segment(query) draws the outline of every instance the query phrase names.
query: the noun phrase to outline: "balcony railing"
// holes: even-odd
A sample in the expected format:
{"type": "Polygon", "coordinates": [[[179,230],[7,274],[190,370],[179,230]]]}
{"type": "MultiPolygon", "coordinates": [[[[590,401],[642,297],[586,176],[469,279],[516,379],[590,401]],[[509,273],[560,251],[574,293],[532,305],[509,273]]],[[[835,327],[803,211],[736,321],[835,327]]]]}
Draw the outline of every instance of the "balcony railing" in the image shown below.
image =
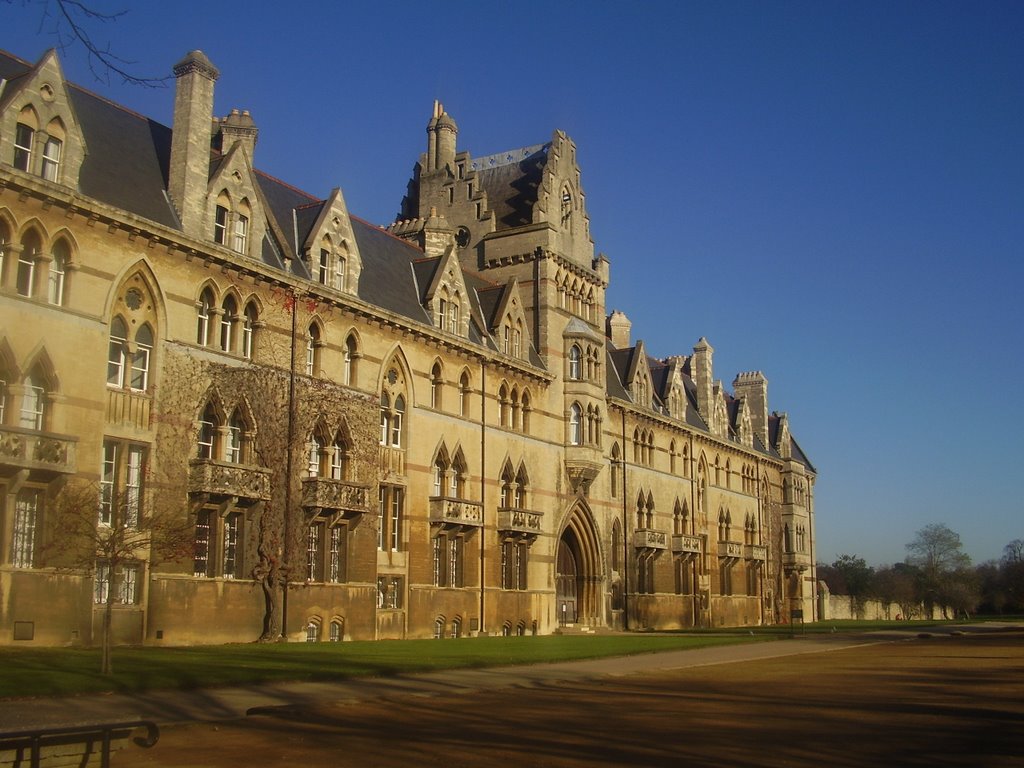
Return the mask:
{"type": "Polygon", "coordinates": [[[149,429],[152,424],[152,398],[146,393],[136,392],[117,389],[107,389],[106,419],[108,423],[128,425],[141,429],[149,429]]]}
{"type": "Polygon", "coordinates": [[[702,550],[702,540],[700,536],[681,534],[676,534],[672,536],[672,551],[675,553],[685,554],[686,553],[700,554],[702,550]]]}
{"type": "Polygon", "coordinates": [[[388,474],[405,475],[405,449],[381,445],[379,447],[379,468],[383,473],[388,474]]]}
{"type": "Polygon", "coordinates": [[[483,508],[481,503],[445,497],[430,497],[429,502],[429,518],[431,523],[439,523],[479,527],[483,525],[483,508]]]}
{"type": "Polygon", "coordinates": [[[634,548],[659,549],[663,550],[668,548],[669,541],[669,537],[666,532],[654,529],[637,529],[634,533],[634,548]]]}
{"type": "Polygon", "coordinates": [[[543,514],[539,512],[515,508],[499,508],[497,514],[497,524],[498,530],[529,534],[540,534],[543,514]]]}
{"type": "Polygon", "coordinates": [[[719,541],[718,551],[719,557],[742,558],[743,556],[743,546],[741,543],[728,541],[719,541]]]}
{"type": "Polygon", "coordinates": [[[59,474],[73,474],[76,470],[76,438],[51,433],[39,432],[12,427],[0,428],[0,472],[8,476],[20,470],[28,470],[40,479],[48,479],[59,474]]]}
{"type": "Polygon", "coordinates": [[[348,481],[318,477],[312,477],[302,480],[302,503],[303,507],[336,510],[341,510],[362,513],[369,511],[369,491],[366,486],[348,481]]]}
{"type": "Polygon", "coordinates": [[[767,558],[767,547],[762,545],[745,545],[745,557],[747,560],[760,561],[765,561],[767,558]]]}
{"type": "Polygon", "coordinates": [[[189,486],[189,493],[206,494],[258,501],[270,500],[270,483],[271,471],[264,468],[205,459],[194,459],[191,463],[189,486]]]}

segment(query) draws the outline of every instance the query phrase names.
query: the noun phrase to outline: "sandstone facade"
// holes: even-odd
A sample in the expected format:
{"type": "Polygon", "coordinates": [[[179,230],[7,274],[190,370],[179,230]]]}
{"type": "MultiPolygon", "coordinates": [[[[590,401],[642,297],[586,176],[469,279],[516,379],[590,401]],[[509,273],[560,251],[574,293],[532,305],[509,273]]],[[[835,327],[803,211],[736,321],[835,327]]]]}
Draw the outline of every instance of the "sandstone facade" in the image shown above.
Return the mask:
{"type": "Polygon", "coordinates": [[[623,314],[605,307],[611,262],[594,251],[575,144],[559,130],[545,143],[478,158],[459,148],[456,121],[436,104],[397,220],[383,229],[351,216],[341,190],[313,196],[256,170],[257,127],[247,111],[213,114],[217,68],[199,51],[177,62],[174,128],[164,127],[66,82],[55,52],[34,64],[0,53],[0,611],[0,643],[96,643],[108,601],[118,642],[180,644],[253,640],[265,631],[268,614],[286,639],[298,641],[550,633],[565,625],[637,629],[770,623],[814,616],[814,468],[790,433],[787,416],[768,410],[766,377],[757,372],[738,374],[729,392],[713,374],[713,347],[702,337],[686,355],[654,359],[623,314]],[[86,563],[62,524],[72,489],[94,488],[96,531],[143,530],[151,538],[127,559],[86,563]],[[188,552],[162,552],[158,521],[175,520],[191,532],[188,552]]]}

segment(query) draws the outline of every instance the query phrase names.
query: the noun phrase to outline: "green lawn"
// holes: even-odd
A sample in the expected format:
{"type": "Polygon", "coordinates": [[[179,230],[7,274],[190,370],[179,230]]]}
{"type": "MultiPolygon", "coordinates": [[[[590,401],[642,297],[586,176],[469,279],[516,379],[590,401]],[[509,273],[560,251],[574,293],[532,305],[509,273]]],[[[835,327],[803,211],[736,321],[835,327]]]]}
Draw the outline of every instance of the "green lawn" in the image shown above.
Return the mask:
{"type": "Polygon", "coordinates": [[[330,680],[361,676],[377,676],[445,669],[536,663],[625,655],[772,639],[747,633],[740,635],[613,635],[467,638],[458,640],[418,640],[339,643],[245,644],[175,648],[134,647],[113,649],[113,677],[99,675],[99,649],[0,647],[0,698],[57,695],[111,691],[126,692],[165,688],[194,688],[276,681],[330,680]]]}

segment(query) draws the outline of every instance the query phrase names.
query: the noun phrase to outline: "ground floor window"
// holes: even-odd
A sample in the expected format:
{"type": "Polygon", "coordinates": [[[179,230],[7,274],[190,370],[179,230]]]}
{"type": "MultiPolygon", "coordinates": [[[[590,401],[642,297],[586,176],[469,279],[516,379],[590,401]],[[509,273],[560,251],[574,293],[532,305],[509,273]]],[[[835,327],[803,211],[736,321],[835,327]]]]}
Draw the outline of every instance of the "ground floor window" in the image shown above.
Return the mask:
{"type": "Polygon", "coordinates": [[[462,534],[453,531],[443,532],[435,534],[433,541],[433,574],[435,586],[446,587],[464,587],[464,570],[465,539],[462,534]]]}
{"type": "Polygon", "coordinates": [[[697,580],[696,561],[692,558],[680,558],[676,560],[675,567],[676,594],[685,595],[691,595],[695,593],[697,580]]]}
{"type": "Polygon", "coordinates": [[[720,584],[719,594],[730,597],[733,593],[732,574],[733,566],[733,561],[727,558],[721,559],[719,568],[720,584]]]}
{"type": "Polygon", "coordinates": [[[509,539],[502,541],[501,554],[501,565],[502,589],[521,590],[527,589],[527,571],[529,547],[527,542],[509,539]]]}
{"type": "Polygon", "coordinates": [[[129,563],[121,566],[111,573],[110,563],[98,562],[96,566],[96,573],[93,577],[92,598],[94,603],[101,605],[106,603],[110,594],[111,582],[118,588],[114,595],[114,602],[123,605],[133,605],[139,601],[139,574],[142,567],[137,563],[129,563]]]}
{"type": "Polygon", "coordinates": [[[655,556],[651,554],[642,553],[637,556],[637,594],[651,594],[655,593],[655,556]]]}
{"type": "Polygon", "coordinates": [[[227,579],[243,578],[245,574],[244,565],[244,534],[245,524],[244,513],[234,512],[222,517],[212,509],[202,509],[197,513],[193,541],[193,574],[197,577],[209,577],[222,576],[227,579]]]}
{"type": "Polygon", "coordinates": [[[404,488],[400,486],[380,485],[378,493],[378,549],[382,551],[401,551],[403,547],[402,529],[404,517],[404,488]]]}
{"type": "Polygon", "coordinates": [[[306,581],[319,582],[340,583],[346,581],[348,538],[348,527],[343,523],[331,526],[325,520],[314,520],[307,529],[306,556],[307,554],[306,581]]]}
{"type": "Polygon", "coordinates": [[[305,640],[309,643],[315,643],[319,641],[320,633],[320,624],[314,620],[310,620],[306,626],[306,635],[305,640]]]}
{"type": "Polygon", "coordinates": [[[336,619],[331,621],[329,631],[329,638],[330,642],[340,642],[343,638],[343,625],[341,620],[336,619]]]}
{"type": "Polygon", "coordinates": [[[40,527],[42,492],[36,489],[22,489],[16,497],[12,536],[11,563],[15,568],[32,568],[34,564],[37,541],[37,531],[40,527]]]}
{"type": "Polygon", "coordinates": [[[399,609],[403,608],[404,580],[402,576],[379,576],[377,580],[377,607],[381,609],[399,609]]]}

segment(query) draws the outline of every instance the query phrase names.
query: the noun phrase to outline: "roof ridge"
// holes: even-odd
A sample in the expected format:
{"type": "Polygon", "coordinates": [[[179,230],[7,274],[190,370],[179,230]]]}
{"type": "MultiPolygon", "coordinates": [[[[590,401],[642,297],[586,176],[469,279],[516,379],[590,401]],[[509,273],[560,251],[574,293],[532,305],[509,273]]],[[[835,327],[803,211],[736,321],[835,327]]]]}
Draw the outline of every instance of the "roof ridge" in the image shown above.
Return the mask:
{"type": "Polygon", "coordinates": [[[310,199],[310,202],[320,202],[320,200],[313,195],[266,172],[258,169],[254,169],[254,173],[289,189],[310,199]]]}

